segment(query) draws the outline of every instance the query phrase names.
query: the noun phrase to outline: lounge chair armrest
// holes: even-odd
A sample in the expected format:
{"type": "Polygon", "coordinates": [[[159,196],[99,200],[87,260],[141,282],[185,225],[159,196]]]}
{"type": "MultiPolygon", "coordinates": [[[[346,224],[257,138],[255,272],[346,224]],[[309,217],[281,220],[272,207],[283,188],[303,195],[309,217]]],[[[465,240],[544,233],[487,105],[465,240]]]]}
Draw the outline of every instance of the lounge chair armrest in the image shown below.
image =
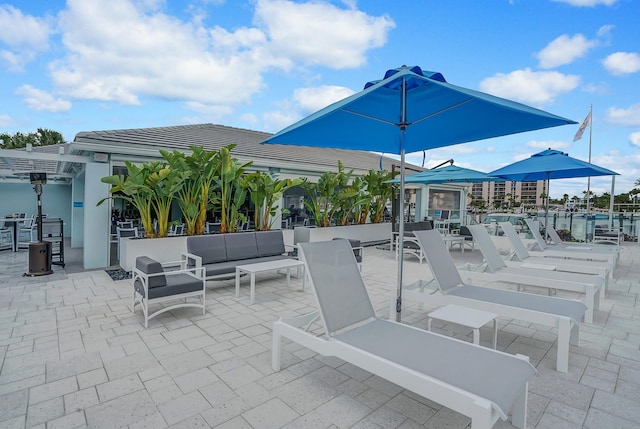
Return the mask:
{"type": "Polygon", "coordinates": [[[181,257],[182,257],[181,261],[184,266],[184,268],[187,268],[191,266],[195,266],[197,268],[202,267],[202,257],[199,256],[194,254],[188,253],[182,253],[181,257]]]}
{"type": "Polygon", "coordinates": [[[181,260],[164,262],[160,262],[163,268],[164,269],[168,268],[171,269],[165,272],[173,271],[177,266],[178,268],[176,269],[183,270],[187,267],[184,267],[183,260],[181,259],[181,260]]]}
{"type": "Polygon", "coordinates": [[[304,326],[304,331],[306,332],[314,322],[320,318],[320,311],[316,311],[304,315],[293,318],[287,319],[280,319],[281,322],[285,323],[294,327],[302,329],[304,326]]]}

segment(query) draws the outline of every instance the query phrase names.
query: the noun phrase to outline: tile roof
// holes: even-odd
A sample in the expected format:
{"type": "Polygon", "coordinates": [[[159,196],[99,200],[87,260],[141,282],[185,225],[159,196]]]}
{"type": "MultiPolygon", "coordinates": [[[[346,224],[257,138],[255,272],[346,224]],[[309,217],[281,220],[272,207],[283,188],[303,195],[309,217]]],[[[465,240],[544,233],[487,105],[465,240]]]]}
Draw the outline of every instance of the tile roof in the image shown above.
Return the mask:
{"type": "MultiPolygon", "coordinates": [[[[203,124],[172,126],[163,127],[81,132],[76,135],[73,143],[103,146],[105,151],[125,153],[133,148],[188,150],[189,146],[201,145],[208,150],[215,150],[230,144],[237,144],[232,153],[239,158],[255,160],[255,164],[269,164],[270,159],[303,165],[336,168],[339,159],[346,168],[366,171],[370,169],[379,170],[381,156],[371,152],[299,146],[261,145],[260,143],[272,134],[256,131],[208,123],[203,124]]],[[[400,161],[382,156],[382,168],[390,172],[392,164],[398,165],[400,161]]],[[[423,170],[418,166],[410,166],[416,170],[423,170]]]]}

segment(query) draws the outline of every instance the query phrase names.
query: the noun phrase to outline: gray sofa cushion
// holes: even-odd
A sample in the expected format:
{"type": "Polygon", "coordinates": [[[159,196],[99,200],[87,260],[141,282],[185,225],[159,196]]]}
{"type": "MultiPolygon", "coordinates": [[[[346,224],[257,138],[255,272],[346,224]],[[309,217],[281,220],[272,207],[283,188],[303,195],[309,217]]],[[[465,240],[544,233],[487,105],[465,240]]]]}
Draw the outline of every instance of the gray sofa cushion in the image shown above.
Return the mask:
{"type": "MultiPolygon", "coordinates": [[[[163,268],[160,262],[158,262],[146,256],[141,256],[136,258],[136,268],[142,272],[146,274],[155,274],[164,272],[163,268]]],[[[151,289],[157,287],[161,287],[167,285],[166,276],[162,275],[160,276],[154,276],[149,278],[148,288],[151,289]]]]}
{"type": "Polygon", "coordinates": [[[149,290],[149,299],[152,299],[167,296],[171,296],[185,293],[198,291],[203,289],[203,284],[201,280],[187,274],[182,273],[180,274],[166,276],[167,280],[166,286],[162,287],[157,287],[149,290]]]}
{"type": "Polygon", "coordinates": [[[255,236],[258,254],[258,257],[280,255],[285,253],[285,249],[283,235],[282,231],[276,230],[271,231],[267,231],[255,232],[255,236]]]}
{"type": "Polygon", "coordinates": [[[229,261],[254,258],[258,256],[258,252],[256,242],[255,233],[251,232],[243,233],[223,234],[226,248],[226,260],[229,261]]]}
{"type": "Polygon", "coordinates": [[[225,247],[225,235],[208,235],[204,236],[193,236],[187,237],[187,252],[202,257],[202,265],[226,261],[225,260],[227,259],[225,247]]]}

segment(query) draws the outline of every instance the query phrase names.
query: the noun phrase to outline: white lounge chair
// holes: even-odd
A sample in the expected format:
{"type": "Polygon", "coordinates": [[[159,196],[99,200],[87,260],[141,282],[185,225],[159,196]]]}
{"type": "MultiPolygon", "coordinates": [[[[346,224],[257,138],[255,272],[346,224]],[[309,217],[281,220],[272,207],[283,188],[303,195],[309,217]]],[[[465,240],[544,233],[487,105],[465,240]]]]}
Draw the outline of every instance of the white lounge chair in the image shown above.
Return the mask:
{"type": "Polygon", "coordinates": [[[597,225],[594,231],[594,242],[589,244],[585,243],[564,242],[558,233],[551,224],[547,227],[548,235],[552,245],[568,245],[582,247],[590,247],[602,245],[613,246],[614,251],[619,252],[617,245],[621,244],[624,239],[624,235],[622,232],[618,231],[603,232],[601,228],[597,225]]]}
{"type": "MultiPolygon", "coordinates": [[[[597,275],[605,280],[605,287],[608,285],[607,280],[613,278],[613,270],[608,262],[600,261],[588,261],[572,259],[532,256],[519,236],[517,232],[510,223],[498,223],[507,237],[513,249],[513,255],[521,261],[525,263],[540,264],[550,264],[556,266],[558,271],[574,272],[575,273],[597,275]]],[[[602,291],[604,298],[604,288],[602,291]]]]}
{"type": "Polygon", "coordinates": [[[420,231],[414,233],[420,242],[436,282],[437,290],[427,294],[424,289],[405,289],[402,294],[406,299],[420,301],[434,305],[456,304],[491,312],[509,318],[552,327],[558,330],[556,370],[564,373],[568,372],[569,344],[579,345],[580,324],[584,318],[586,310],[585,304],[579,301],[528,293],[465,284],[452,258],[437,231],[420,231]]]}
{"type": "Polygon", "coordinates": [[[607,247],[600,245],[593,245],[588,247],[565,244],[552,245],[553,247],[547,245],[539,230],[538,224],[531,219],[525,219],[528,227],[535,240],[533,246],[529,249],[534,256],[551,257],[557,257],[569,259],[596,261],[604,261],[609,263],[612,270],[615,269],[618,257],[618,250],[615,246],[607,247]],[[539,251],[534,251],[536,246],[539,251]]]}
{"type": "Polygon", "coordinates": [[[605,277],[587,274],[580,274],[575,272],[562,272],[560,264],[554,264],[549,257],[548,262],[528,262],[506,261],[502,258],[486,229],[481,225],[468,226],[484,257],[484,264],[480,265],[492,273],[477,273],[461,270],[462,277],[472,280],[494,279],[500,281],[518,284],[518,291],[521,285],[548,288],[550,295],[552,290],[563,290],[585,294],[584,301],[587,308],[584,322],[593,323],[594,310],[599,309],[599,304],[605,285],[605,277]]]}
{"type": "Polygon", "coordinates": [[[526,428],[527,383],[536,372],[525,356],[518,357],[395,322],[377,318],[350,245],[345,239],[324,242],[299,243],[300,256],[304,261],[319,311],[293,320],[280,320],[273,323],[272,367],[276,371],[280,371],[281,337],[285,337],[324,356],[335,356],[411,391],[471,418],[473,429],[490,429],[499,418],[506,420],[511,409],[513,425],[526,428]],[[321,320],[326,335],[320,337],[307,330],[317,319],[321,320]]]}

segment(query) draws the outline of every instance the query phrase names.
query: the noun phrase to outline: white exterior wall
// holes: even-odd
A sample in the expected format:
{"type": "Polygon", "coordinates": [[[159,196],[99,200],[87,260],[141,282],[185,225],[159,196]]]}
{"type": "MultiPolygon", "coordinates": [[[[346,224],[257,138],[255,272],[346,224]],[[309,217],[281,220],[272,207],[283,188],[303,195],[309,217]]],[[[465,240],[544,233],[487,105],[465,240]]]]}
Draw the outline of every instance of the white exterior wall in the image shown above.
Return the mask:
{"type": "Polygon", "coordinates": [[[106,202],[97,207],[96,204],[101,200],[109,196],[109,185],[100,181],[101,178],[110,175],[110,163],[86,163],[84,187],[84,241],[83,256],[85,269],[104,268],[109,266],[109,244],[110,222],[110,211],[109,204],[106,202]]]}
{"type": "Polygon", "coordinates": [[[85,188],[84,183],[84,173],[78,178],[72,180],[71,205],[71,248],[78,248],[83,247],[84,243],[84,192],[85,188]]]}
{"type": "MultiPolygon", "coordinates": [[[[26,213],[27,217],[37,213],[37,196],[33,189],[33,185],[29,183],[0,183],[0,217],[10,214],[17,213],[26,213]]],[[[69,185],[57,184],[45,184],[43,187],[43,192],[41,196],[42,204],[42,212],[51,218],[62,218],[65,224],[64,229],[64,236],[71,236],[70,224],[71,218],[71,188],[69,185]]]]}

